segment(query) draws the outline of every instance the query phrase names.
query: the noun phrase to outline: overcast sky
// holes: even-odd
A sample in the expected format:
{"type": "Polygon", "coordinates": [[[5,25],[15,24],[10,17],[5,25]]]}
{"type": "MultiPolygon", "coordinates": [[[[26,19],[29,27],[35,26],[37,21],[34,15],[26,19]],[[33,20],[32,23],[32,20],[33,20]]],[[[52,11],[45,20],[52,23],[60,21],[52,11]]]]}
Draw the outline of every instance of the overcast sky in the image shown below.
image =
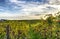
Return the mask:
{"type": "MultiPolygon", "coordinates": [[[[60,11],[60,0],[0,0],[0,15],[1,19],[3,17],[15,17],[26,16],[33,16],[37,14],[46,14],[44,13],[50,14],[48,13],[54,14],[56,12],[60,11]]],[[[28,17],[28,18],[29,18],[30,17],[28,17]]]]}

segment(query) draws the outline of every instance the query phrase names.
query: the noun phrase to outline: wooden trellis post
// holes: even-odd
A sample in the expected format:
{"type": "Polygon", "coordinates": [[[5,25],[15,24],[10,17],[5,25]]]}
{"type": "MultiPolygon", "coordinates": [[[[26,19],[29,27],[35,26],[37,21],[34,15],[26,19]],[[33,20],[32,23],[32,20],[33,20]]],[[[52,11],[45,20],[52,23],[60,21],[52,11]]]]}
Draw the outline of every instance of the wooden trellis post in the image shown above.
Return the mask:
{"type": "Polygon", "coordinates": [[[10,35],[9,37],[10,32],[9,34],[10,26],[8,24],[6,27],[6,36],[7,38],[5,39],[10,39],[10,35]]]}
{"type": "Polygon", "coordinates": [[[19,39],[22,33],[19,29],[18,31],[18,35],[17,39],[19,39]]]}
{"type": "Polygon", "coordinates": [[[57,34],[56,38],[59,39],[60,39],[59,37],[59,33],[60,33],[58,30],[56,33],[57,34]]]}

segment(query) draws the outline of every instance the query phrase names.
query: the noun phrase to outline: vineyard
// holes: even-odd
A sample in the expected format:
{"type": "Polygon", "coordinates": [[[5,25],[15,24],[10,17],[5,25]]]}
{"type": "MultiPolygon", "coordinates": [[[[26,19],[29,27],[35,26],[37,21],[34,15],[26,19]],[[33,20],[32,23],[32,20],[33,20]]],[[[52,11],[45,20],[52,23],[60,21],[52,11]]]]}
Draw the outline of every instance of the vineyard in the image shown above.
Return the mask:
{"type": "Polygon", "coordinates": [[[1,20],[0,23],[0,39],[60,39],[60,15],[59,15],[55,17],[51,15],[45,20],[44,19],[36,20],[1,20]]]}

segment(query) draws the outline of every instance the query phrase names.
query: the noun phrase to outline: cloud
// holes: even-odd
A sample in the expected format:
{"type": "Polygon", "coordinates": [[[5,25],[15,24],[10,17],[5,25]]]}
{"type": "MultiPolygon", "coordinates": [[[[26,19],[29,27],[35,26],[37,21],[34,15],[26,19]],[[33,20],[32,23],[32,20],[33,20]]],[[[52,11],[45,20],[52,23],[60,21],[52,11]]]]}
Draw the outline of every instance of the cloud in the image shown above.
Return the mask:
{"type": "Polygon", "coordinates": [[[60,5],[60,0],[47,0],[49,4],[54,5],[60,5]]]}
{"type": "MultiPolygon", "coordinates": [[[[40,14],[44,13],[42,14],[47,13],[52,13],[53,11],[53,14],[56,10],[57,12],[59,7],[55,7],[56,5],[39,5],[37,6],[32,6],[34,7],[29,6],[28,8],[26,5],[27,8],[24,7],[22,10],[23,12],[28,14],[29,12],[29,15],[36,14],[40,14]]],[[[58,6],[59,5],[57,5],[57,6],[58,6]]]]}
{"type": "MultiPolygon", "coordinates": [[[[15,19],[16,18],[20,19],[19,18],[23,19],[27,18],[25,19],[30,19],[28,18],[33,19],[34,18],[35,19],[36,18],[41,18],[39,17],[41,13],[42,14],[47,14],[45,13],[49,14],[53,14],[59,11],[60,9],[60,4],[59,6],[60,2],[59,0],[47,0],[43,1],[45,0],[39,2],[37,1],[30,1],[22,0],[24,1],[18,0],[20,1],[16,0],[9,0],[10,2],[5,5],[7,6],[2,7],[1,5],[0,9],[1,13],[0,11],[0,17],[6,17],[4,18],[8,17],[6,18],[11,17],[13,17],[15,19]],[[58,2],[58,3],[57,4],[57,2],[58,2]],[[25,17],[24,18],[24,16],[25,16],[25,17]]],[[[9,18],[11,19],[13,18],[9,18]]]]}
{"type": "Polygon", "coordinates": [[[35,2],[35,3],[39,2],[41,4],[47,4],[58,5],[56,4],[60,5],[60,0],[9,0],[12,2],[17,3],[27,2],[25,3],[30,2],[35,2]],[[23,2],[21,2],[21,1],[22,1],[23,2]]]}

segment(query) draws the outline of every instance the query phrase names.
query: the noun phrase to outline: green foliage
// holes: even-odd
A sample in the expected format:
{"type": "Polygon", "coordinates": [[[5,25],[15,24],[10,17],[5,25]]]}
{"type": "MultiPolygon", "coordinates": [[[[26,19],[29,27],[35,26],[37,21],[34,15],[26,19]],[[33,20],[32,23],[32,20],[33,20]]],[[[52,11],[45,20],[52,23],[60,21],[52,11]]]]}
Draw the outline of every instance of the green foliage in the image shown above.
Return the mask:
{"type": "Polygon", "coordinates": [[[51,14],[45,21],[44,19],[40,19],[40,20],[6,20],[6,21],[0,21],[0,39],[7,39],[7,36],[9,36],[9,39],[60,39],[60,20],[57,20],[60,19],[60,15],[56,17],[53,17],[51,14]],[[9,25],[9,30],[8,30],[8,28],[6,28],[7,25],[9,25]],[[57,19],[57,17],[59,18],[57,19]],[[8,32],[8,31],[10,31],[8,32]]]}

